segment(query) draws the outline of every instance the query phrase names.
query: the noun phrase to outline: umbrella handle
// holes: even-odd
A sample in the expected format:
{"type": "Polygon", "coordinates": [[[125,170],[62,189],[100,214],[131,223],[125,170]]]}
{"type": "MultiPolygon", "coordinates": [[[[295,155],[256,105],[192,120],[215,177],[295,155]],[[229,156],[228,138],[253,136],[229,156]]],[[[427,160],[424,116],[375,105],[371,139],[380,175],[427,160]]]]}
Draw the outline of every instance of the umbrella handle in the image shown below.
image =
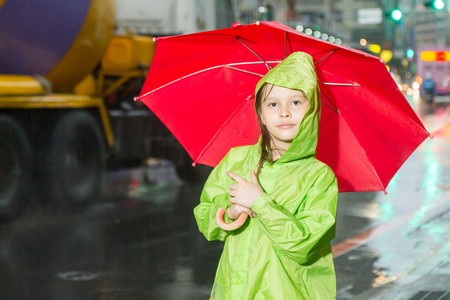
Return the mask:
{"type": "Polygon", "coordinates": [[[236,221],[230,223],[226,223],[223,218],[224,212],[225,214],[225,209],[220,207],[219,207],[215,218],[216,222],[219,227],[220,228],[226,231],[230,231],[235,230],[242,226],[245,222],[249,214],[242,212],[236,221]]]}

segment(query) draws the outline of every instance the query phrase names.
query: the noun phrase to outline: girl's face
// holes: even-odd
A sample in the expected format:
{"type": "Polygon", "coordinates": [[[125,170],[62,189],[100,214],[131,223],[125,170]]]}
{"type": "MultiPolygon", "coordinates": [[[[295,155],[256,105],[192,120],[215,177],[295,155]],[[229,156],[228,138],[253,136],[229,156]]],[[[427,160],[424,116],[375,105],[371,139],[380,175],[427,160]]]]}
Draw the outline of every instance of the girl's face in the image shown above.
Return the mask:
{"type": "Polygon", "coordinates": [[[267,94],[262,99],[260,114],[262,124],[265,125],[272,138],[273,148],[286,150],[290,145],[292,141],[296,136],[303,118],[309,106],[309,100],[302,91],[268,84],[267,88],[265,90],[267,94]]]}

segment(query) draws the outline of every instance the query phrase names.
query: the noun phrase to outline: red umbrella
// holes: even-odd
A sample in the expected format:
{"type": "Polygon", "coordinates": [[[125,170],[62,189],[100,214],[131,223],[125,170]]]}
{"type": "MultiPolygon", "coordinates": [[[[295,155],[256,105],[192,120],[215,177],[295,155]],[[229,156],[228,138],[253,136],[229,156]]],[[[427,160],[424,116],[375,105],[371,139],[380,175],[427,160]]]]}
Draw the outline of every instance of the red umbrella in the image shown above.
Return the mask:
{"type": "Polygon", "coordinates": [[[331,167],[337,176],[340,192],[385,190],[386,186],[404,162],[429,134],[395,83],[381,60],[364,52],[341,46],[312,37],[276,22],[259,22],[245,26],[235,23],[232,28],[170,37],[157,38],[155,55],[139,99],[151,109],[173,133],[196,163],[215,166],[232,147],[257,143],[260,133],[254,110],[254,90],[257,83],[265,73],[292,52],[301,51],[311,54],[314,60],[321,89],[321,98],[323,104],[317,158],[331,167]]]}

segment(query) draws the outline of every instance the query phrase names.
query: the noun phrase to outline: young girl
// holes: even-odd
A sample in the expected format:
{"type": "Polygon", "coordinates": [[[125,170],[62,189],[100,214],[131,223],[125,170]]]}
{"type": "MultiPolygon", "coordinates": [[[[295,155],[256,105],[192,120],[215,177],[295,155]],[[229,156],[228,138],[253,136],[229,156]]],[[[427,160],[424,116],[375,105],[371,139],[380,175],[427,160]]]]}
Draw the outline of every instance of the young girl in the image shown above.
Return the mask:
{"type": "Polygon", "coordinates": [[[335,299],[336,295],[334,264],[330,245],[335,233],[335,220],[338,190],[336,179],[332,169],[315,159],[318,138],[321,104],[318,82],[312,57],[304,52],[295,52],[267,73],[257,85],[255,106],[262,133],[260,140],[256,145],[233,148],[212,172],[205,185],[200,201],[194,212],[199,229],[207,239],[225,241],[224,249],[219,263],[211,296],[213,300],[230,299],[335,299]],[[226,209],[225,221],[229,223],[245,211],[250,216],[243,226],[233,231],[222,230],[214,221],[218,208],[226,209]]]}

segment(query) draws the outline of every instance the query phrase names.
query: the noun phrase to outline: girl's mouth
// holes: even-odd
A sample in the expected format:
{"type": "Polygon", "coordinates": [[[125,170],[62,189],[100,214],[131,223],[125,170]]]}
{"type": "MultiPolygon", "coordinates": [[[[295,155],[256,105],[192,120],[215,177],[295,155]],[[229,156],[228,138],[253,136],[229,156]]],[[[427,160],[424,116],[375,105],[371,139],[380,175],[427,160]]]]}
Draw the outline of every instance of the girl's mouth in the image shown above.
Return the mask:
{"type": "Polygon", "coordinates": [[[295,124],[281,124],[277,126],[278,128],[283,129],[289,129],[295,126],[295,124]]]}

